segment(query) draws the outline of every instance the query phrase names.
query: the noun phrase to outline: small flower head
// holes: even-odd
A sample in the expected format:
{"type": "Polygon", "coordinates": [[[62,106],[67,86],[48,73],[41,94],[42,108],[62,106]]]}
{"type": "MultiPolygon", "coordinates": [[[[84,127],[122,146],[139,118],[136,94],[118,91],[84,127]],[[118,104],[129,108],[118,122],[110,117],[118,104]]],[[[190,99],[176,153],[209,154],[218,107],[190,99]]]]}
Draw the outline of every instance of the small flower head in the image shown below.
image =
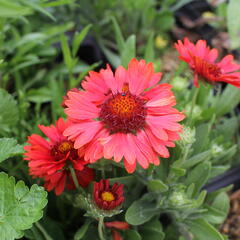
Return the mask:
{"type": "Polygon", "coordinates": [[[233,62],[233,56],[229,55],[225,56],[220,62],[215,62],[218,56],[218,52],[216,48],[211,49],[208,47],[205,40],[198,40],[195,45],[186,38],[185,37],[184,41],[178,40],[175,46],[180,55],[180,59],[188,63],[190,67],[194,72],[194,85],[198,87],[198,78],[200,77],[209,83],[213,84],[219,82],[225,82],[233,85],[240,88],[240,72],[235,72],[240,69],[240,65],[233,62]]]}
{"type": "Polygon", "coordinates": [[[189,145],[194,143],[196,139],[195,138],[195,129],[191,129],[190,127],[184,126],[183,129],[182,133],[180,133],[181,139],[179,142],[180,145],[184,146],[189,145]]]}
{"type": "Polygon", "coordinates": [[[109,180],[106,180],[102,179],[98,184],[97,181],[94,185],[93,196],[95,204],[99,207],[98,208],[105,210],[112,210],[120,206],[121,206],[124,201],[123,190],[124,186],[125,185],[116,183],[111,187],[109,184],[109,180]]]}
{"type": "Polygon", "coordinates": [[[76,175],[80,185],[85,188],[93,179],[94,175],[93,169],[86,167],[87,162],[82,159],[78,154],[78,152],[73,146],[73,142],[69,140],[64,136],[63,137],[63,132],[69,124],[69,123],[60,118],[57,122],[55,126],[53,125],[47,127],[42,125],[39,125],[40,130],[49,138],[47,140],[37,134],[33,134],[28,137],[28,141],[29,145],[24,148],[26,152],[24,159],[28,161],[28,163],[30,170],[30,174],[34,177],[39,177],[44,179],[45,183],[45,188],[49,191],[55,189],[55,193],[58,195],[62,193],[65,188],[71,189],[75,189],[73,182],[70,172],[68,168],[70,164],[75,169],[76,175]]]}

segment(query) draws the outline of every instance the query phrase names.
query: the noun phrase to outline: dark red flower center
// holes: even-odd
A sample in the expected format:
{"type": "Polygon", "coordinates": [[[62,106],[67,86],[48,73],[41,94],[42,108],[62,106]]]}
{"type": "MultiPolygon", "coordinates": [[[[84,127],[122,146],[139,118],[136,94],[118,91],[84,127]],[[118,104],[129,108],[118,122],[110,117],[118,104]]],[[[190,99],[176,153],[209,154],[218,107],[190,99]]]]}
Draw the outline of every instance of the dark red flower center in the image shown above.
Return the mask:
{"type": "Polygon", "coordinates": [[[75,159],[78,158],[77,150],[75,148],[74,150],[73,143],[70,141],[66,141],[68,140],[57,143],[53,146],[51,150],[51,154],[54,156],[57,161],[62,159],[65,158],[68,153],[69,153],[69,158],[75,159]]]}
{"type": "Polygon", "coordinates": [[[195,57],[195,71],[196,71],[200,74],[201,74],[203,78],[207,81],[212,82],[212,81],[216,81],[216,79],[220,78],[222,73],[221,70],[222,69],[215,64],[211,63],[210,63],[206,61],[201,58],[197,57],[195,57]]]}
{"type": "Polygon", "coordinates": [[[111,202],[115,200],[115,197],[112,192],[108,191],[105,191],[101,193],[101,197],[103,201],[111,202]]]}
{"type": "Polygon", "coordinates": [[[128,92],[128,87],[125,86],[124,89],[126,92],[116,94],[109,98],[101,107],[100,115],[100,119],[105,123],[106,128],[108,128],[111,133],[123,132],[124,133],[136,133],[136,131],[143,128],[145,124],[145,119],[146,111],[145,102],[143,99],[128,92]]]}

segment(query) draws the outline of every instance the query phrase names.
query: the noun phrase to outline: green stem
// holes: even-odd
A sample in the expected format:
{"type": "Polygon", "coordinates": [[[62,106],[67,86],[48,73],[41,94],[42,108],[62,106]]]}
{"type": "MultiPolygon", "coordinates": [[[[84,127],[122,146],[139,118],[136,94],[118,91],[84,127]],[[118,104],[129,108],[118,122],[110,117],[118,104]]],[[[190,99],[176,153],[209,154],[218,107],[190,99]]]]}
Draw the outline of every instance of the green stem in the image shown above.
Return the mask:
{"type": "Polygon", "coordinates": [[[101,240],[105,240],[104,234],[103,233],[104,221],[104,217],[101,216],[99,219],[98,226],[98,232],[100,239],[101,240]]]}
{"type": "Polygon", "coordinates": [[[53,240],[45,230],[39,222],[36,222],[35,224],[36,226],[40,231],[46,240],[53,240]]]}
{"type": "Polygon", "coordinates": [[[85,193],[84,189],[80,186],[77,178],[76,173],[73,167],[71,165],[69,166],[69,170],[70,170],[73,181],[76,188],[77,189],[84,195],[85,195],[85,193]]]}
{"type": "Polygon", "coordinates": [[[191,125],[193,112],[194,108],[196,104],[196,102],[200,88],[200,87],[196,88],[195,87],[195,91],[192,99],[192,102],[189,115],[188,120],[188,124],[186,125],[191,125]]]}

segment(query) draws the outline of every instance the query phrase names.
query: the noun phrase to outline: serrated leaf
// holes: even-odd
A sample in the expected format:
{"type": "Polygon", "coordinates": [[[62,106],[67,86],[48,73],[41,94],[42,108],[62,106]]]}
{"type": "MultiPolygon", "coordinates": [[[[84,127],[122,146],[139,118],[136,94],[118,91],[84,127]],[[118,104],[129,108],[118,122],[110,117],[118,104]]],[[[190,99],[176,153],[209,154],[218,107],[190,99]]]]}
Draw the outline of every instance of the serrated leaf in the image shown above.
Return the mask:
{"type": "Polygon", "coordinates": [[[41,187],[35,184],[29,189],[24,183],[23,181],[20,181],[15,184],[15,179],[2,172],[0,175],[0,226],[1,240],[14,240],[15,238],[19,238],[23,236],[23,230],[31,228],[32,224],[37,221],[41,218],[43,213],[43,209],[47,203],[47,192],[41,187]]]}
{"type": "Polygon", "coordinates": [[[18,121],[19,117],[19,113],[16,101],[14,99],[9,93],[2,89],[0,89],[0,129],[4,129],[5,127],[9,127],[15,125],[18,121]]]}
{"type": "Polygon", "coordinates": [[[192,221],[188,221],[186,222],[189,228],[189,230],[194,236],[194,240],[224,240],[223,236],[210,224],[204,220],[202,219],[193,219],[192,221]]]}
{"type": "Polygon", "coordinates": [[[1,162],[5,160],[10,157],[20,154],[24,153],[23,146],[19,145],[15,139],[11,138],[0,138],[0,162],[1,162]]]}

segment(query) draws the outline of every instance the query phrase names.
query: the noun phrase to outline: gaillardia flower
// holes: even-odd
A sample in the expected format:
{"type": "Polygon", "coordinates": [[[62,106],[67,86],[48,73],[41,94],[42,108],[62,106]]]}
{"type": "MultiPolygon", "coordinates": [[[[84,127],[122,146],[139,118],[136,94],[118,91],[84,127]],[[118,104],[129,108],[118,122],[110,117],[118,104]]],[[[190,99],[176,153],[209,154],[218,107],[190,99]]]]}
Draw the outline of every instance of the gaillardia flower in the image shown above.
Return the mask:
{"type": "Polygon", "coordinates": [[[209,83],[213,84],[217,82],[225,82],[233,85],[240,88],[240,72],[235,71],[240,69],[240,65],[233,62],[233,56],[229,55],[225,56],[220,62],[215,62],[218,56],[218,52],[216,48],[211,49],[208,47],[205,40],[198,40],[195,45],[186,38],[185,38],[183,42],[179,39],[175,46],[178,51],[180,55],[180,59],[188,63],[190,67],[194,72],[194,85],[198,87],[198,78],[201,77],[209,83]]]}
{"type": "Polygon", "coordinates": [[[128,70],[119,65],[114,75],[109,66],[99,72],[90,71],[88,76],[82,84],[84,90],[78,92],[68,91],[68,98],[65,102],[67,107],[65,111],[71,121],[71,125],[64,131],[64,135],[70,140],[74,141],[74,147],[81,152],[84,148],[84,159],[92,163],[101,158],[112,159],[116,162],[120,162],[123,158],[126,170],[130,173],[134,172],[136,167],[137,161],[145,170],[150,164],[159,165],[159,155],[165,158],[169,158],[169,152],[167,147],[175,147],[173,141],[178,140],[182,126],[177,122],[183,119],[184,115],[172,107],[176,104],[175,98],[171,90],[171,85],[167,84],[157,84],[160,80],[162,74],[154,72],[152,63],[146,64],[145,60],[139,60],[134,59],[129,63],[128,70]]]}
{"type": "Polygon", "coordinates": [[[69,141],[64,135],[63,137],[63,131],[69,126],[69,122],[65,122],[61,117],[56,123],[56,126],[52,125],[48,127],[41,125],[39,125],[40,130],[50,139],[47,140],[37,134],[33,134],[28,137],[28,143],[31,144],[24,147],[26,152],[25,154],[25,160],[29,161],[30,175],[37,177],[43,178],[45,181],[45,188],[49,191],[55,188],[55,192],[57,195],[61,194],[66,187],[69,189],[74,189],[75,187],[70,172],[68,168],[71,165],[75,169],[76,175],[80,185],[85,188],[93,179],[94,175],[93,169],[86,167],[87,162],[78,156],[77,150],[73,148],[73,142],[69,141]]]}
{"type": "Polygon", "coordinates": [[[93,196],[94,201],[98,208],[105,210],[112,210],[120,206],[121,206],[124,201],[123,190],[124,186],[125,185],[116,183],[111,187],[109,184],[109,180],[105,180],[103,179],[98,183],[94,183],[93,196]]]}

